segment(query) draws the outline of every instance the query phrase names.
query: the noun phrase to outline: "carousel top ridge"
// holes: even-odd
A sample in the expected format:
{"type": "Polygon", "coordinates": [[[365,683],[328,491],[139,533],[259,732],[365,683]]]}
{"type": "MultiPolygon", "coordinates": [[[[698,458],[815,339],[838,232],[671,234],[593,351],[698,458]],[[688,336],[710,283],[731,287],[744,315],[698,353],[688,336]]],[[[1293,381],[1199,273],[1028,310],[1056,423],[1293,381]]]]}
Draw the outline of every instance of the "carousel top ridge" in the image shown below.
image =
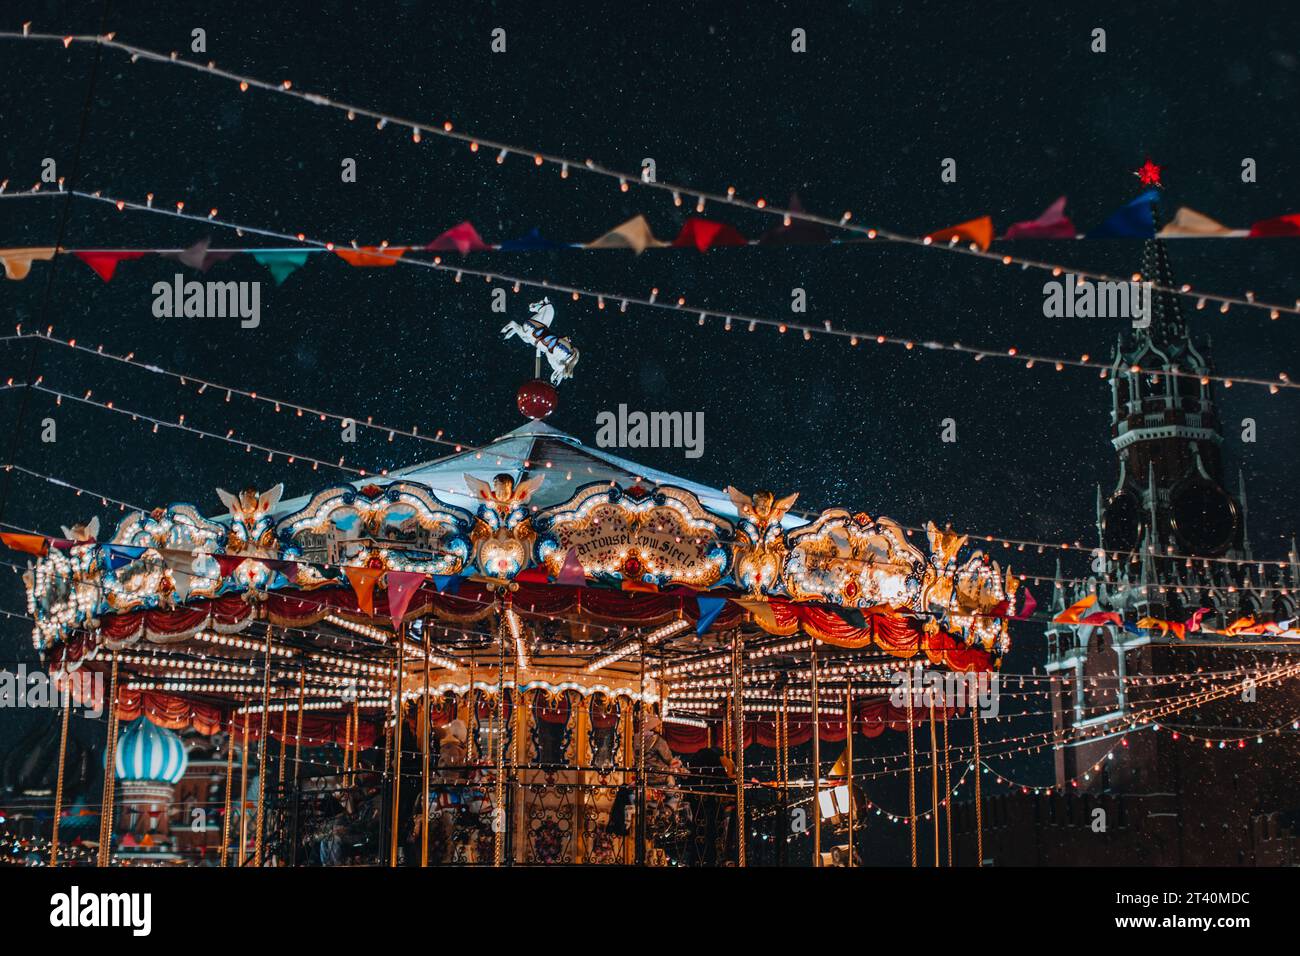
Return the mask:
{"type": "MultiPolygon", "coordinates": [[[[228,513],[208,519],[192,504],[178,503],[126,516],[105,543],[96,541],[98,526],[74,525],[24,575],[37,648],[47,652],[77,631],[93,631],[116,616],[181,609],[234,596],[255,609],[275,598],[308,603],[306,595],[320,590],[335,611],[375,616],[370,591],[392,589],[391,573],[433,577],[442,588],[448,579],[476,581],[481,602],[500,605],[521,588],[534,589],[518,604],[536,608],[538,589],[611,589],[650,608],[638,626],[662,625],[675,606],[679,619],[688,600],[697,619],[708,617],[699,597],[735,605],[726,622],[753,621],[772,634],[820,631],[844,646],[877,645],[898,657],[913,655],[940,633],[953,653],[969,648],[990,656],[1006,651],[1008,617],[1018,582],[979,550],[959,558],[966,538],[930,525],[928,554],[893,520],[837,507],[811,520],[790,514],[798,493],[712,488],[594,449],[540,421],[531,421],[479,448],[285,500],[281,484],[266,490],[216,491],[228,513]],[[909,637],[888,637],[883,617],[906,618],[909,637]]],[[[600,600],[577,598],[579,615],[600,600]]]]}

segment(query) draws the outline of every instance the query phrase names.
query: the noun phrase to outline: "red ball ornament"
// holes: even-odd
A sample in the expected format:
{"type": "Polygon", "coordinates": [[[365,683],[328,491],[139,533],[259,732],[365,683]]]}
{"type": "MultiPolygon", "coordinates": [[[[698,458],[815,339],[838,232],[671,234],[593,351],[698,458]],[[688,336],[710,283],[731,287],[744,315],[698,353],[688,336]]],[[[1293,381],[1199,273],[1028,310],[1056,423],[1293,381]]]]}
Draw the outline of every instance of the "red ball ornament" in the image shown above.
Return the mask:
{"type": "Polygon", "coordinates": [[[558,396],[554,387],[543,380],[532,380],[521,385],[517,393],[517,405],[521,414],[530,419],[539,420],[548,417],[558,405],[558,396]]]}

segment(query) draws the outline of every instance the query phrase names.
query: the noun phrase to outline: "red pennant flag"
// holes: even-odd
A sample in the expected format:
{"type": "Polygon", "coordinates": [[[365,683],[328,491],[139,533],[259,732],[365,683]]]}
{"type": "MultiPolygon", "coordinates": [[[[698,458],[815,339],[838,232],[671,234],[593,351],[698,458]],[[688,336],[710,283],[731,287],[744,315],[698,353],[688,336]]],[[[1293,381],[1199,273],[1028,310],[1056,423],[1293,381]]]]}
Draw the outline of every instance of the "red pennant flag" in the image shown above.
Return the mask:
{"type": "Polygon", "coordinates": [[[425,577],[424,573],[389,571],[386,578],[388,593],[388,604],[395,631],[399,631],[405,614],[410,603],[425,577]]]}
{"type": "Polygon", "coordinates": [[[379,579],[384,573],[383,569],[356,567],[345,567],[345,573],[355,592],[357,599],[358,607],[369,616],[374,616],[373,593],[375,586],[379,579]]]}
{"type": "Polygon", "coordinates": [[[1025,600],[1020,612],[1012,615],[1012,619],[1021,620],[1026,620],[1030,618],[1036,609],[1038,605],[1032,594],[1027,587],[1024,587],[1025,600]]]}
{"type": "Polygon", "coordinates": [[[1290,214],[1256,222],[1250,227],[1249,236],[1253,238],[1258,237],[1270,238],[1275,237],[1295,237],[1300,236],[1300,214],[1290,214]]]}
{"type": "Polygon", "coordinates": [[[48,551],[47,539],[39,535],[14,533],[0,533],[0,540],[11,549],[43,557],[48,551]]]}
{"type": "Polygon", "coordinates": [[[745,246],[748,242],[740,232],[730,225],[698,217],[691,217],[686,222],[671,246],[676,247],[695,247],[700,253],[717,246],[745,246]]]}
{"type": "Polygon", "coordinates": [[[957,225],[936,231],[925,237],[933,242],[949,242],[953,240],[974,242],[980,250],[987,250],[993,239],[993,224],[990,216],[983,216],[957,225]]]}
{"type": "Polygon", "coordinates": [[[1077,623],[1092,625],[1112,624],[1118,626],[1123,626],[1123,619],[1118,613],[1110,612],[1095,612],[1080,619],[1077,623]]]}
{"type": "Polygon", "coordinates": [[[443,233],[427,245],[426,249],[432,251],[458,251],[462,256],[474,251],[483,251],[491,249],[482,239],[473,225],[469,221],[465,221],[443,233]]]}
{"type": "Polygon", "coordinates": [[[564,561],[556,577],[556,583],[561,585],[578,586],[584,586],[586,579],[585,572],[578,557],[576,548],[570,548],[566,553],[564,561]]]}
{"type": "Polygon", "coordinates": [[[73,254],[92,269],[103,281],[108,282],[112,280],[117,266],[120,262],[142,258],[146,253],[139,251],[78,251],[73,254]]]}
{"type": "Polygon", "coordinates": [[[217,554],[211,555],[218,565],[221,575],[227,577],[233,574],[238,567],[249,558],[243,555],[217,554]]]}

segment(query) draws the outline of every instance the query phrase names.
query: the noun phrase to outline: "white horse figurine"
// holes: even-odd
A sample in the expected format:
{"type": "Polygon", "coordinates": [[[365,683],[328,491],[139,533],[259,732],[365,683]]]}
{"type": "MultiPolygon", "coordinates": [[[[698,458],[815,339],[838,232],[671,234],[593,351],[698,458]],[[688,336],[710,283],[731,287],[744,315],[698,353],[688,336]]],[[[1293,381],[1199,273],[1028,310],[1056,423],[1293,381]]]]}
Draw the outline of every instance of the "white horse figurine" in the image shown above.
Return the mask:
{"type": "Polygon", "coordinates": [[[574,368],[579,360],[579,352],[567,337],[561,337],[549,331],[554,315],[554,308],[547,297],[529,305],[529,311],[535,316],[522,322],[510,321],[500,330],[505,340],[516,336],[535,349],[538,356],[545,356],[552,370],[550,378],[551,384],[557,386],[565,379],[572,377],[574,368]]]}

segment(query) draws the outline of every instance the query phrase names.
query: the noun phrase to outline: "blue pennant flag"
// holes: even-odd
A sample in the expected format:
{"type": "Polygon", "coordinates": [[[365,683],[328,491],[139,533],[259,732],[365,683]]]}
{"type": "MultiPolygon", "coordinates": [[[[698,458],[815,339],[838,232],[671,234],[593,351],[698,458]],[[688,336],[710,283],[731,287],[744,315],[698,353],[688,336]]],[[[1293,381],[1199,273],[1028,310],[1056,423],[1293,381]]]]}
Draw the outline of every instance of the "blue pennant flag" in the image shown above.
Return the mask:
{"type": "Polygon", "coordinates": [[[460,575],[432,575],[433,582],[439,593],[457,595],[464,577],[460,575]]]}
{"type": "Polygon", "coordinates": [[[524,236],[502,242],[499,246],[500,251],[531,251],[561,248],[561,244],[545,238],[540,233],[538,228],[534,227],[524,236]]]}
{"type": "Polygon", "coordinates": [[[699,636],[707,632],[726,604],[726,598],[696,597],[699,615],[696,631],[699,636]]]}
{"type": "Polygon", "coordinates": [[[1159,200],[1159,192],[1153,188],[1145,191],[1125,206],[1115,212],[1101,224],[1086,234],[1086,238],[1153,238],[1155,233],[1153,207],[1159,200]]]}
{"type": "Polygon", "coordinates": [[[142,547],[133,546],[111,545],[106,549],[106,562],[110,570],[116,570],[142,557],[146,549],[142,547]]]}

